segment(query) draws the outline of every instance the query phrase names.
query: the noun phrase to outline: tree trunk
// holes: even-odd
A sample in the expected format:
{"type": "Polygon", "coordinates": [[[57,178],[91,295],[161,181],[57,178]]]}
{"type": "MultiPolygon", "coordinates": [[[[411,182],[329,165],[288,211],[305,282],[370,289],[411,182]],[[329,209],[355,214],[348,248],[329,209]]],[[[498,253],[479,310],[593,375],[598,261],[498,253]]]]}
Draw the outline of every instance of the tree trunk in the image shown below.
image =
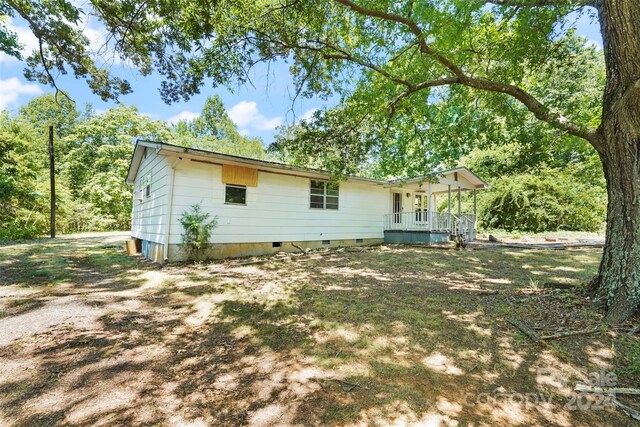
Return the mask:
{"type": "Polygon", "coordinates": [[[640,307],[640,0],[602,0],[599,11],[607,73],[607,84],[604,92],[602,123],[598,131],[599,139],[594,144],[601,157],[608,190],[608,200],[606,242],[598,276],[591,282],[592,289],[607,309],[605,320],[610,323],[619,323],[634,314],[640,307]]]}

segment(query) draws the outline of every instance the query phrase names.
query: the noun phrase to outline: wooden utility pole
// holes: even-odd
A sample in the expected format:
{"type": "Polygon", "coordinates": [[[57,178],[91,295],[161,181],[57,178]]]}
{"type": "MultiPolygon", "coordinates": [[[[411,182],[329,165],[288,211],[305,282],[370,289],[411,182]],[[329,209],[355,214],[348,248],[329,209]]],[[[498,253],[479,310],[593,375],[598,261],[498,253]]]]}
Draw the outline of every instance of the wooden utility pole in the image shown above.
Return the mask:
{"type": "Polygon", "coordinates": [[[50,237],[55,239],[55,215],[56,211],[55,200],[55,176],[54,153],[54,133],[53,126],[49,125],[49,155],[50,177],[50,237]]]}

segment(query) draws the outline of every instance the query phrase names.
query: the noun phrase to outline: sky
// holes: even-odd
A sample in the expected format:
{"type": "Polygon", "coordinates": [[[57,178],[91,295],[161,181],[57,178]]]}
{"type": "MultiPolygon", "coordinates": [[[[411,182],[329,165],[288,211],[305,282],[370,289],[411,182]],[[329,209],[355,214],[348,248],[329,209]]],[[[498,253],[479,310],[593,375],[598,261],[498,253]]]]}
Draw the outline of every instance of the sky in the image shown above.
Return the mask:
{"type": "MultiPolygon", "coordinates": [[[[167,105],[162,101],[158,89],[162,80],[158,75],[142,76],[116,59],[112,59],[104,64],[122,77],[126,78],[132,85],[133,93],[120,98],[120,103],[136,106],[140,112],[155,120],[165,120],[172,123],[182,119],[191,119],[197,117],[207,97],[216,94],[220,96],[230,116],[242,134],[262,138],[266,146],[272,142],[278,126],[293,123],[297,120],[310,116],[315,110],[331,104],[335,99],[327,101],[316,98],[308,99],[300,97],[292,104],[293,83],[286,64],[282,62],[269,65],[261,64],[253,68],[251,79],[253,83],[235,87],[231,90],[220,87],[203,86],[200,93],[188,101],[167,105]]],[[[33,98],[44,93],[55,92],[51,87],[26,80],[23,75],[24,63],[0,52],[0,110],[5,108],[15,112],[33,98]]],[[[86,83],[67,75],[59,78],[56,83],[75,100],[80,108],[89,102],[98,113],[116,104],[112,102],[104,102],[90,91],[86,83]]],[[[24,21],[12,17],[7,26],[17,33],[20,41],[24,46],[23,52],[25,57],[38,45],[24,21]]],[[[577,32],[591,43],[601,47],[602,41],[597,23],[591,22],[590,18],[584,16],[578,21],[577,32]]],[[[85,24],[85,32],[95,50],[102,45],[104,34],[97,23],[89,19],[85,24]]]]}

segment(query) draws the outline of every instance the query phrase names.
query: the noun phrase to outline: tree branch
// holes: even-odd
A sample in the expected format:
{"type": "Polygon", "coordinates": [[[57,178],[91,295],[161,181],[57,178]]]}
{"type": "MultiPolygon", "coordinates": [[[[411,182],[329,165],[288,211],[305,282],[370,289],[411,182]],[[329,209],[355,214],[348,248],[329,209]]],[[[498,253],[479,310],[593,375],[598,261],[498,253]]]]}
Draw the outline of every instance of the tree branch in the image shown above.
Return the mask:
{"type": "Polygon", "coordinates": [[[46,73],[51,84],[54,88],[56,92],[54,98],[57,104],[59,105],[58,100],[58,96],[61,92],[68,100],[72,101],[72,100],[67,93],[63,91],[58,87],[54,78],[52,75],[47,63],[46,59],[44,55],[43,42],[41,38],[38,38],[39,50],[39,56],[46,73]]]}
{"type": "Polygon", "coordinates": [[[401,100],[408,97],[414,93],[421,90],[428,88],[442,86],[450,85],[460,83],[459,79],[455,77],[450,77],[436,80],[428,81],[423,82],[419,84],[411,86],[405,91],[401,93],[390,103],[391,111],[391,116],[395,113],[397,105],[401,100]]]}
{"type": "Polygon", "coordinates": [[[598,143],[597,131],[587,126],[581,126],[573,122],[560,113],[552,111],[531,94],[517,86],[479,78],[471,78],[465,76],[460,83],[466,86],[478,89],[506,94],[511,96],[521,102],[536,118],[570,134],[584,139],[592,143],[595,148],[598,143]]]}
{"type": "Polygon", "coordinates": [[[362,15],[381,19],[394,22],[405,25],[416,37],[420,46],[420,51],[432,57],[448,69],[455,75],[458,76],[462,74],[462,72],[458,66],[437,52],[427,44],[424,34],[416,22],[410,19],[395,14],[362,7],[349,0],[333,0],[347,7],[357,13],[362,15]]]}
{"type": "MultiPolygon", "coordinates": [[[[503,6],[526,7],[541,7],[558,6],[567,5],[567,0],[558,0],[486,0],[487,3],[503,6]]],[[[588,6],[597,7],[601,0],[575,0],[575,2],[570,3],[571,6],[578,7],[588,6]]]]}
{"type": "Polygon", "coordinates": [[[47,78],[52,86],[55,90],[55,94],[54,98],[56,103],[58,104],[58,96],[61,92],[67,99],[71,100],[68,94],[60,89],[57,84],[55,79],[52,75],[44,53],[43,38],[43,32],[35,21],[14,2],[8,0],[8,3],[30,26],[34,36],[38,39],[38,56],[47,76],[47,78]]]}
{"type": "MultiPolygon", "coordinates": [[[[558,129],[588,141],[597,149],[601,149],[596,130],[591,128],[574,123],[562,114],[552,111],[532,95],[518,86],[494,81],[487,79],[470,77],[464,73],[460,67],[437,52],[427,44],[423,32],[415,21],[395,14],[363,7],[356,4],[350,0],[333,0],[361,15],[386,20],[404,25],[415,35],[421,48],[421,52],[433,58],[454,74],[455,78],[442,84],[461,84],[476,89],[507,94],[519,101],[538,119],[547,123],[558,129]]],[[[520,1],[531,5],[536,2],[558,3],[558,0],[494,0],[500,2],[520,1]]],[[[415,87],[409,87],[409,91],[399,95],[401,99],[416,91],[415,87]]],[[[425,82],[426,87],[431,87],[430,82],[425,82]]],[[[392,104],[397,103],[400,99],[395,99],[392,104]]]]}

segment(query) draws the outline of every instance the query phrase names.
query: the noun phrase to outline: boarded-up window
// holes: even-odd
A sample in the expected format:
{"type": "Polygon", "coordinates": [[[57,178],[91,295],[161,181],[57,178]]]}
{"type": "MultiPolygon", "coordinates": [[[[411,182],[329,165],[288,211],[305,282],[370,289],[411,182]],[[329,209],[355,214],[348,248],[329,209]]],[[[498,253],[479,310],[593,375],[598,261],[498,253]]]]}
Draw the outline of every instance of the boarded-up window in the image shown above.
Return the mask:
{"type": "Polygon", "coordinates": [[[255,187],[257,186],[258,177],[258,173],[257,169],[236,166],[228,165],[222,165],[222,184],[228,184],[255,187]]]}

